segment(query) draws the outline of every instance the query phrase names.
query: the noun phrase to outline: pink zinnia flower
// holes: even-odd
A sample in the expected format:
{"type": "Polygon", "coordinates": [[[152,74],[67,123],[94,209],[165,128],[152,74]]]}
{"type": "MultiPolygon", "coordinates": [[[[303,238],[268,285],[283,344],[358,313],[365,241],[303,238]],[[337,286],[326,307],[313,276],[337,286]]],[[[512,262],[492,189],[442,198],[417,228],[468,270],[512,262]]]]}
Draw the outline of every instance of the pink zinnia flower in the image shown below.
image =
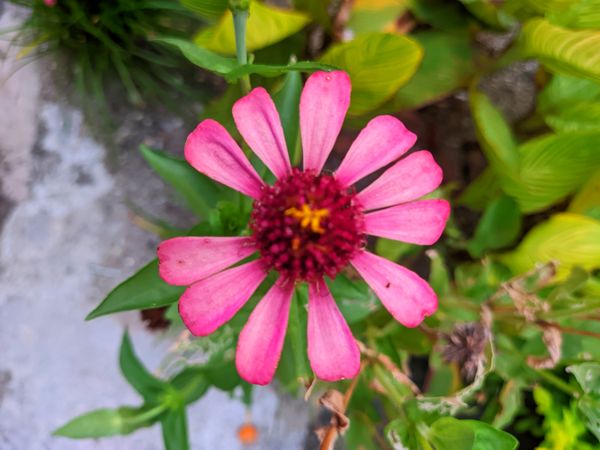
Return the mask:
{"type": "Polygon", "coordinates": [[[57,1],[58,0],[44,0],[44,4],[49,7],[52,7],[56,5],[57,1]]]}
{"type": "Polygon", "coordinates": [[[303,170],[291,167],[279,115],[271,98],[263,88],[256,88],[234,104],[233,116],[238,129],[249,146],[278,179],[271,187],[263,182],[238,145],[222,125],[210,119],[201,122],[188,138],[185,147],[185,158],[198,171],[254,199],[250,237],[179,237],[165,241],[158,248],[161,277],[170,284],[189,286],[179,300],[179,312],[185,324],[194,335],[206,336],[231,319],[249,299],[271,270],[279,272],[279,278],[253,311],[239,337],[235,363],[241,376],[250,383],[268,384],[276,371],[285,337],[291,300],[296,282],[308,282],[308,354],[311,366],[318,378],[331,381],[355,377],[360,367],[359,349],[324,280],[325,275],[333,279],[348,264],[352,265],[370,286],[394,318],[407,327],[415,327],[437,309],[437,297],[427,282],[410,270],[365,250],[365,235],[371,235],[423,245],[434,244],[443,232],[450,210],[448,201],[435,199],[414,201],[438,187],[442,179],[442,171],[428,151],[415,152],[394,164],[369,186],[357,193],[353,186],[355,182],[396,160],[411,148],[417,139],[397,118],[385,115],[372,119],[354,141],[342,163],[333,174],[321,171],[342,127],[350,99],[351,84],[346,72],[315,72],[307,81],[300,99],[300,126],[303,154],[303,170]],[[260,254],[259,258],[232,268],[228,268],[256,252],[260,254]]]}

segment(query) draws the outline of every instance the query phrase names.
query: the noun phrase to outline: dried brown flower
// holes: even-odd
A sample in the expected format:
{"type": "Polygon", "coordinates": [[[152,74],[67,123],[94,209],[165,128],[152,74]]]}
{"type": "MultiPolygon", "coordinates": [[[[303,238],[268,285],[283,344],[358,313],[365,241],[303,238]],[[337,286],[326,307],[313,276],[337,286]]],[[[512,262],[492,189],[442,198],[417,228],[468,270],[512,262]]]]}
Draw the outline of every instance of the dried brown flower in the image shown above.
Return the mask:
{"type": "Polygon", "coordinates": [[[442,351],[442,357],[446,363],[454,362],[460,367],[461,375],[466,382],[472,382],[476,376],[478,368],[484,357],[484,350],[489,338],[489,332],[481,323],[475,322],[457,325],[451,333],[445,336],[447,343],[442,351]]]}

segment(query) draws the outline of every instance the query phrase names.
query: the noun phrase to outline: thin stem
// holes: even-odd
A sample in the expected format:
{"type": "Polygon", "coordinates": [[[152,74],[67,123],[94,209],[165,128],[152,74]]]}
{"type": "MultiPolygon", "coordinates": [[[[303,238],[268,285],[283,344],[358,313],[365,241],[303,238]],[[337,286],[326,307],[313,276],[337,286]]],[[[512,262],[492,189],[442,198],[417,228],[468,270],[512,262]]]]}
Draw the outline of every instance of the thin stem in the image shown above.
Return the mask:
{"type": "MultiPolygon", "coordinates": [[[[235,34],[236,48],[236,54],[238,65],[245,65],[248,63],[246,46],[246,25],[249,11],[245,10],[233,9],[233,17],[235,34]]],[[[245,75],[240,78],[240,83],[243,93],[246,94],[251,90],[249,75],[245,75]]]]}
{"type": "Polygon", "coordinates": [[[542,377],[543,379],[556,388],[576,398],[580,397],[580,391],[570,385],[549,371],[543,370],[537,370],[538,375],[542,377]]]}

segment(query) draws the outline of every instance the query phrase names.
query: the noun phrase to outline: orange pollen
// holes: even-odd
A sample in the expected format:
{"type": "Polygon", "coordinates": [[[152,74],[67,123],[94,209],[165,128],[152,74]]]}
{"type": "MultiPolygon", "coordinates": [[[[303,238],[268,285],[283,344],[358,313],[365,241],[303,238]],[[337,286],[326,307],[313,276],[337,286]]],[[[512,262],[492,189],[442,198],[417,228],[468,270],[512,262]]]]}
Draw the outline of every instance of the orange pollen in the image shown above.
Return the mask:
{"type": "Polygon", "coordinates": [[[325,233],[325,229],[321,225],[321,220],[329,216],[329,210],[324,208],[322,209],[312,209],[308,204],[303,204],[301,208],[291,207],[284,211],[285,215],[294,217],[300,224],[301,228],[310,228],[314,233],[323,234],[325,233]]]}

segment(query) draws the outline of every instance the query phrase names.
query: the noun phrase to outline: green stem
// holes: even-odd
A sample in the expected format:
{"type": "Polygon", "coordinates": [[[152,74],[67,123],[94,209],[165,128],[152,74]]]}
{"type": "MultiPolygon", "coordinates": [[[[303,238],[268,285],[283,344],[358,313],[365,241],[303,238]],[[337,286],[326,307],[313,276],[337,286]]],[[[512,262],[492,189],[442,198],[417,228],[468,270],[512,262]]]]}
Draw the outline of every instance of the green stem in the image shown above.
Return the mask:
{"type": "MultiPolygon", "coordinates": [[[[238,65],[245,65],[248,63],[246,45],[246,26],[248,15],[248,10],[233,9],[233,17],[235,34],[236,48],[236,54],[238,65]]],[[[251,87],[249,75],[245,75],[240,78],[240,83],[243,93],[246,94],[251,90],[251,87]]]]}
{"type": "Polygon", "coordinates": [[[573,397],[577,398],[582,394],[579,390],[573,387],[555,375],[551,372],[546,370],[535,370],[543,379],[556,388],[564,392],[573,397]]]}
{"type": "Polygon", "coordinates": [[[148,421],[153,419],[164,412],[168,408],[168,404],[161,404],[145,412],[144,413],[129,420],[131,424],[142,424],[148,421]]]}

